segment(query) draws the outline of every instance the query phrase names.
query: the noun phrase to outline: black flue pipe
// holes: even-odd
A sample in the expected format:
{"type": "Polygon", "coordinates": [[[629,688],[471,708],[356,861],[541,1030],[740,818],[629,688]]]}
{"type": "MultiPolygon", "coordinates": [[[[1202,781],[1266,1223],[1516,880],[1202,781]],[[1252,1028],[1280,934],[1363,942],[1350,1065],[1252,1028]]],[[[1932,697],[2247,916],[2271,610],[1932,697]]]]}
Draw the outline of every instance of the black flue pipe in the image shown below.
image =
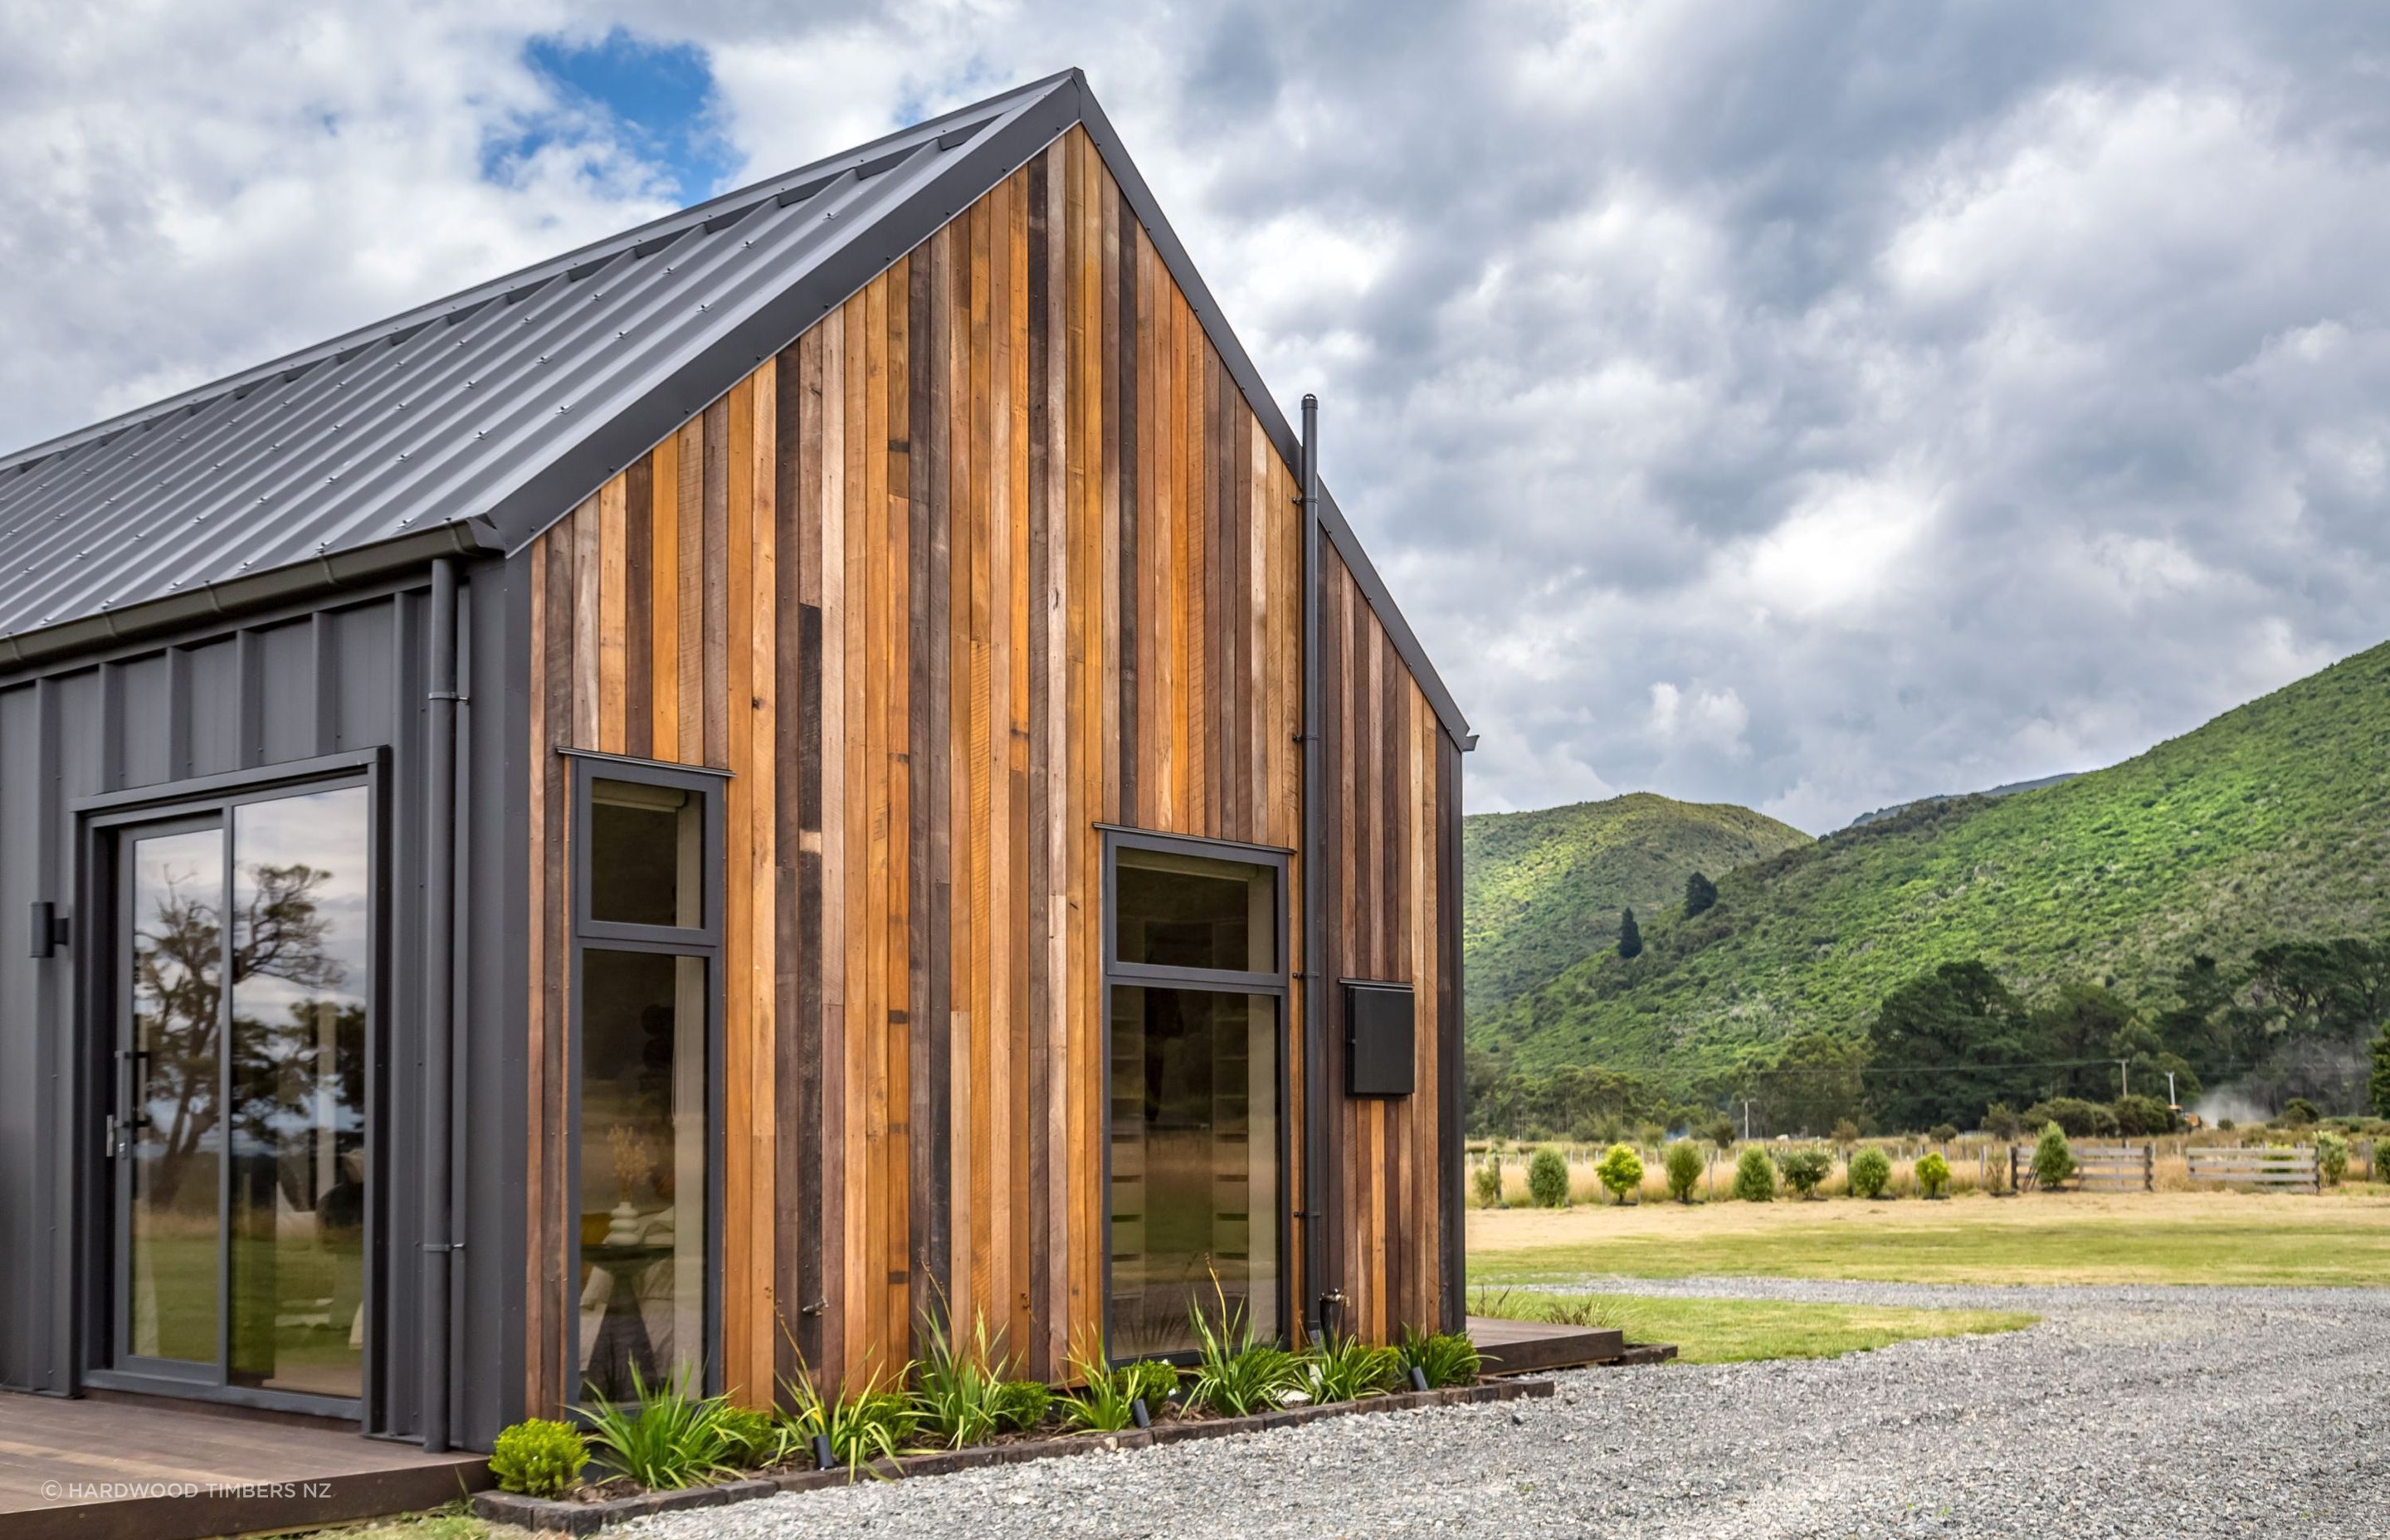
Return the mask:
{"type": "Polygon", "coordinates": [[[451,1197],[453,971],[455,943],[456,745],[458,699],[456,568],[455,558],[442,558],[431,563],[427,703],[423,1014],[423,1155],[419,1401],[423,1448],[435,1453],[449,1449],[450,1324],[453,1255],[451,1197]]]}
{"type": "Polygon", "coordinates": [[[1320,651],[1321,529],[1318,506],[1317,397],[1308,392],[1302,398],[1301,514],[1303,522],[1302,622],[1302,749],[1303,999],[1304,1082],[1304,1230],[1306,1286],[1313,1298],[1311,1331],[1316,1340],[1330,1333],[1329,1302],[1339,1293],[1329,1277],[1326,1197],[1328,1088],[1325,865],[1320,853],[1323,848],[1320,651]]]}

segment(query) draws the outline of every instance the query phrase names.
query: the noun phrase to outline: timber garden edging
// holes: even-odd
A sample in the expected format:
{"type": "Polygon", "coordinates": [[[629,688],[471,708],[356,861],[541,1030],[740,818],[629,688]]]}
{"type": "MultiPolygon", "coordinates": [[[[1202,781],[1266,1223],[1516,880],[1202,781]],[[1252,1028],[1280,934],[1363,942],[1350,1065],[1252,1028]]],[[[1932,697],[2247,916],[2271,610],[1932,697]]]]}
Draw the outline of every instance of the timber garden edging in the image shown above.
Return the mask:
{"type": "Polygon", "coordinates": [[[1557,1387],[1549,1379],[1510,1379],[1424,1392],[1409,1392],[1356,1401],[1291,1407],[1242,1418],[1201,1418],[1156,1423],[1151,1429],[1050,1438],[913,1455],[876,1462],[859,1473],[843,1468],[797,1470],[685,1489],[584,1502],[536,1498],[489,1490],[474,1495],[474,1514],[490,1521],[514,1524],[539,1533],[590,1535],[617,1523],[654,1514],[715,1506],[847,1484],[853,1481],[928,1476],[1034,1460],[1138,1449],[1173,1443],[1230,1437],[1347,1416],[1549,1398],[1557,1387]]]}

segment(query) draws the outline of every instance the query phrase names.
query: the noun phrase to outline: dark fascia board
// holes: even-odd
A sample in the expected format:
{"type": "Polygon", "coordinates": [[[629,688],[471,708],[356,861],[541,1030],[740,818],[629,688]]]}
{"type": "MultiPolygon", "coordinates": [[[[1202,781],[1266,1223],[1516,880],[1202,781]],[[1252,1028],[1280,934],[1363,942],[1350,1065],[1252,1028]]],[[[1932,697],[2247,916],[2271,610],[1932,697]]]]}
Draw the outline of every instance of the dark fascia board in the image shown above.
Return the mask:
{"type": "MultiPolygon", "coordinates": [[[[1278,404],[1088,86],[1081,71],[1070,72],[1079,98],[1079,117],[1102,155],[1124,199],[1137,215],[1281,457],[1290,465],[1301,464],[1301,439],[1278,404]]],[[[1476,738],[1332,496],[1322,484],[1319,506],[1322,527],[1450,737],[1463,751],[1474,748],[1476,738]]]]}
{"type": "MultiPolygon", "coordinates": [[[[935,175],[897,206],[863,227],[856,237],[826,253],[801,279],[763,304],[748,318],[501,498],[486,512],[509,549],[519,549],[750,373],[852,297],[1077,122],[1077,94],[1064,88],[1071,77],[1057,77],[1054,87],[977,133],[961,150],[944,154],[935,175]]],[[[867,158],[847,175],[879,168],[867,158]]]]}
{"type": "Polygon", "coordinates": [[[232,617],[376,583],[446,556],[478,557],[503,554],[495,529],[483,519],[464,519],[352,549],[323,554],[310,560],[227,579],[143,602],[0,637],[0,673],[38,666],[115,644],[153,636],[211,620],[232,617]]]}

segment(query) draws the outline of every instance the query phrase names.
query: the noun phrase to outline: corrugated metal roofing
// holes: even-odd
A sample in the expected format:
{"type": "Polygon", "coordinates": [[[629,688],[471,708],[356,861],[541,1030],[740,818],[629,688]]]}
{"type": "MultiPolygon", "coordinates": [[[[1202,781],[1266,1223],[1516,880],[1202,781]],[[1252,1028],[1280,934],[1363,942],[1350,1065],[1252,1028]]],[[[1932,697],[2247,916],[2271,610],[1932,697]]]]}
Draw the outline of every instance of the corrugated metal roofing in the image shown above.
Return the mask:
{"type": "MultiPolygon", "coordinates": [[[[1282,453],[1295,441],[1075,70],[1003,95],[114,419],[0,458],[0,661],[59,653],[115,635],[133,610],[185,616],[256,575],[316,567],[328,582],[383,548],[417,558],[439,547],[518,547],[1073,123],[1088,127],[1282,453]]],[[[1330,501],[1324,521],[1456,738],[1467,742],[1466,725],[1330,501]]]]}

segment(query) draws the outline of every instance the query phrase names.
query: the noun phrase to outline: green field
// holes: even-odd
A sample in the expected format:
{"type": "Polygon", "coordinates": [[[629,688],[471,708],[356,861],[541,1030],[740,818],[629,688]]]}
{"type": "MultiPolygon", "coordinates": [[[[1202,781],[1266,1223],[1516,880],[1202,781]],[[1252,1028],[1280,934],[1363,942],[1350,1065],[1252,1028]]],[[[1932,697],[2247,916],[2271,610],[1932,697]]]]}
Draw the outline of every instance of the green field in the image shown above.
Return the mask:
{"type": "Polygon", "coordinates": [[[2378,1287],[2390,1278],[2390,1200],[2376,1197],[2157,1193],[1869,1202],[1847,1200],[1540,1211],[1471,1211],[1468,1224],[1471,1285],[1561,1284],[1590,1277],[1767,1277],[1954,1284],[2122,1283],[2126,1284],[2378,1287]]]}
{"type": "Polygon", "coordinates": [[[1498,1315],[1532,1319],[1548,1313],[1571,1323],[1620,1329],[1630,1342],[1676,1344],[1680,1363],[1702,1364],[1786,1358],[1829,1358],[1913,1339],[1995,1333],[2024,1328],[2039,1318],[2028,1313],[1627,1295],[1507,1294],[1495,1290],[1476,1303],[1498,1315]]]}

